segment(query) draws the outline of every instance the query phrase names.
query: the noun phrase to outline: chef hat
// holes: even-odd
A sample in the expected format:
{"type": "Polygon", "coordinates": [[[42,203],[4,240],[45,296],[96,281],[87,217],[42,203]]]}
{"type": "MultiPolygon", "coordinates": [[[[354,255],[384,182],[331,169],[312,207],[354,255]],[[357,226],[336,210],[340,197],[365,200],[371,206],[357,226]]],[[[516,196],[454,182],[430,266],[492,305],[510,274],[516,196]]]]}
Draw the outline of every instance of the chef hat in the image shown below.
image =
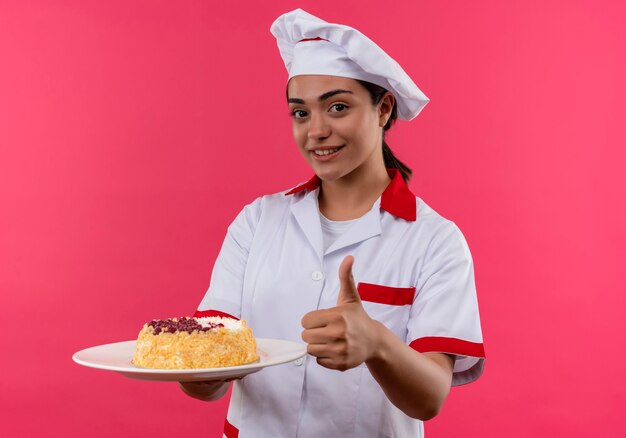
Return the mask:
{"type": "Polygon", "coordinates": [[[331,75],[363,80],[380,86],[393,93],[397,101],[398,118],[411,121],[429,101],[429,100],[406,73],[399,64],[370,39],[357,30],[345,25],[328,23],[299,8],[278,17],[272,25],[270,31],[276,37],[279,50],[289,74],[289,79],[295,76],[308,74],[331,75]]]}

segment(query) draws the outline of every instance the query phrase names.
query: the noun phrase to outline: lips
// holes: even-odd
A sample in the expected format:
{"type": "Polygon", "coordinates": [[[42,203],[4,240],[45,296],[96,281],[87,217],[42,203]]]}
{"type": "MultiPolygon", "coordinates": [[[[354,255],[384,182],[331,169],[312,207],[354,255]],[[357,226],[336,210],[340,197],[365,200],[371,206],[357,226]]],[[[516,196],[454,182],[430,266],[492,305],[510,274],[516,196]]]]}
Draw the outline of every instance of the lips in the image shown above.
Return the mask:
{"type": "Polygon", "coordinates": [[[336,156],[342,148],[343,149],[344,145],[338,146],[326,146],[309,149],[309,151],[315,160],[326,161],[336,156]]]}

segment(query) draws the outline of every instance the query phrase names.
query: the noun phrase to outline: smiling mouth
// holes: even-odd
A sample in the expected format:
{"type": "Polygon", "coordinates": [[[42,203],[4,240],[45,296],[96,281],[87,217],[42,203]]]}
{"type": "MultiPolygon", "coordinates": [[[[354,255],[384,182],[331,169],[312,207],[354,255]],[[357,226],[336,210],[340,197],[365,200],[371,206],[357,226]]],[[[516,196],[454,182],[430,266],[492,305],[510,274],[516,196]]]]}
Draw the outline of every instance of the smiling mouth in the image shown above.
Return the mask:
{"type": "Polygon", "coordinates": [[[339,150],[343,148],[345,146],[340,146],[340,147],[329,149],[323,149],[311,151],[316,155],[319,156],[323,156],[330,155],[337,152],[339,150]]]}

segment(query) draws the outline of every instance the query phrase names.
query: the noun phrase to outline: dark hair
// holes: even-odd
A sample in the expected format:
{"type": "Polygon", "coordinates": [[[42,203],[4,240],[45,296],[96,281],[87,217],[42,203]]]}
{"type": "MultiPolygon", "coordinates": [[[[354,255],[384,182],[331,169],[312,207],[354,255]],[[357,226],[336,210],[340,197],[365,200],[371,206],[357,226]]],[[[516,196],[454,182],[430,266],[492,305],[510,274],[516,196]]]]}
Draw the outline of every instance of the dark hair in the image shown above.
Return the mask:
{"type": "MultiPolygon", "coordinates": [[[[412,177],[412,170],[395,156],[388,145],[385,141],[385,132],[389,130],[397,118],[397,102],[394,100],[394,105],[389,119],[383,129],[382,149],[385,167],[397,169],[406,183],[412,177]]],[[[361,85],[369,91],[373,105],[377,105],[388,90],[383,87],[377,85],[363,80],[356,79],[361,85]]]]}

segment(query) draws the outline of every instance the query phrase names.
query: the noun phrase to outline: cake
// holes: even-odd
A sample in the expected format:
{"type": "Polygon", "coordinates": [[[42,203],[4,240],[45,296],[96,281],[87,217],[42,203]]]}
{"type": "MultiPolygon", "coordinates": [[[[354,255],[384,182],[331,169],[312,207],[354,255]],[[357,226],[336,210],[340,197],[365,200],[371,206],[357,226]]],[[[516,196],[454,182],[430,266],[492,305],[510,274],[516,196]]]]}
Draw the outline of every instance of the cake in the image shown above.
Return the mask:
{"type": "Polygon", "coordinates": [[[257,360],[256,343],[251,330],[246,324],[245,320],[240,320],[224,317],[182,317],[158,320],[154,320],[145,324],[139,333],[134,356],[131,362],[136,366],[145,368],[170,369],[208,368],[234,366],[251,363],[257,360]]]}

